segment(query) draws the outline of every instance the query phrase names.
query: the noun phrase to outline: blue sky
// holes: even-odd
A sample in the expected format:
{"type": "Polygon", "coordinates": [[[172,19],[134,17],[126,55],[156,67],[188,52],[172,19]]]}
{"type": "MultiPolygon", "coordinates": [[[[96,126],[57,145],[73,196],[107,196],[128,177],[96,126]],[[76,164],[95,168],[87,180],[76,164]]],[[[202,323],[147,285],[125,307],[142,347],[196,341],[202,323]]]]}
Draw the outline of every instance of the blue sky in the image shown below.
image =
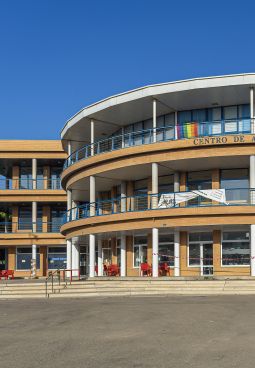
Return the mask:
{"type": "Polygon", "coordinates": [[[171,1],[167,0],[5,0],[0,1],[0,139],[58,139],[65,121],[83,107],[105,97],[144,85],[194,77],[249,72],[255,72],[254,21],[255,6],[254,1],[216,0],[211,1],[189,0],[171,1]]]}

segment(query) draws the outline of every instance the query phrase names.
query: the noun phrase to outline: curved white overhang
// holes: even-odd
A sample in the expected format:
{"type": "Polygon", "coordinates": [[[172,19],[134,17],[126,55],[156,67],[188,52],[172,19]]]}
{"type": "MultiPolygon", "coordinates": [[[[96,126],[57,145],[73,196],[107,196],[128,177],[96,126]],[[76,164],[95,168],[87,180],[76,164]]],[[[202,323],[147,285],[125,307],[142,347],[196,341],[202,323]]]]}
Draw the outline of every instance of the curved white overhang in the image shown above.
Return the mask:
{"type": "Polygon", "coordinates": [[[120,127],[139,121],[152,118],[152,106],[151,102],[154,97],[157,101],[157,115],[194,108],[214,107],[213,106],[249,103],[249,87],[255,86],[255,73],[200,78],[178,81],[147,86],[112,96],[88,106],[84,108],[71,118],[65,125],[61,133],[62,140],[70,139],[85,142],[89,142],[90,130],[90,118],[95,120],[96,139],[112,133],[120,127]]]}

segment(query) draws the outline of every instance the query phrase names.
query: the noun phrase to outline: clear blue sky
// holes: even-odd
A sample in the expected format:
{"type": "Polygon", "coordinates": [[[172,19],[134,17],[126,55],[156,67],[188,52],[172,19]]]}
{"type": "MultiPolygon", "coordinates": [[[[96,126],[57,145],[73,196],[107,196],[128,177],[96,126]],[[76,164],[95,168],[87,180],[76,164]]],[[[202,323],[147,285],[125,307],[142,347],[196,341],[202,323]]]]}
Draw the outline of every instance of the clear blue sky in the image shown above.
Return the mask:
{"type": "Polygon", "coordinates": [[[66,120],[84,106],[108,96],[144,85],[194,77],[247,72],[255,72],[255,38],[254,23],[255,5],[253,0],[220,0],[178,0],[0,0],[0,139],[58,139],[60,131],[66,120]]]}

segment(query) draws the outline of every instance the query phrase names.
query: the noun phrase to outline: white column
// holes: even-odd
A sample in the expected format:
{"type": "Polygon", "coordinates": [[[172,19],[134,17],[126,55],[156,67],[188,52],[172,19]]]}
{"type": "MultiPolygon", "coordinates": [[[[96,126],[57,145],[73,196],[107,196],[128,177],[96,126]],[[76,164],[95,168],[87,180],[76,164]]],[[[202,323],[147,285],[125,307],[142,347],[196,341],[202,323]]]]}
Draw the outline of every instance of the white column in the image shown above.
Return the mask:
{"type": "Polygon", "coordinates": [[[95,216],[95,204],[96,198],[95,181],[95,176],[90,176],[90,216],[95,216]]]}
{"type": "Polygon", "coordinates": [[[125,128],[123,126],[121,129],[122,134],[121,132],[122,136],[122,148],[126,147],[125,146],[125,137],[124,136],[125,132],[125,128]]]}
{"type": "Polygon", "coordinates": [[[37,230],[37,202],[33,201],[32,204],[32,231],[35,233],[37,230]]]}
{"type": "Polygon", "coordinates": [[[37,187],[37,159],[33,158],[32,161],[32,189],[36,189],[37,187]]]}
{"type": "Polygon", "coordinates": [[[89,237],[89,277],[95,277],[95,236],[94,234],[90,234],[89,237]]]}
{"type": "Polygon", "coordinates": [[[157,113],[156,111],[157,103],[156,99],[153,99],[153,142],[156,142],[157,140],[157,134],[156,130],[157,126],[157,113]]]}
{"type": "Polygon", "coordinates": [[[100,239],[98,239],[98,277],[103,276],[103,270],[102,249],[102,240],[100,239]]]}
{"type": "Polygon", "coordinates": [[[125,233],[121,233],[121,265],[120,276],[125,277],[126,275],[126,237],[125,233]]]}
{"type": "Polygon", "coordinates": [[[253,223],[250,227],[250,255],[251,259],[250,263],[251,269],[251,276],[255,276],[255,226],[253,223]]]}
{"type": "Polygon", "coordinates": [[[123,181],[121,183],[121,212],[126,212],[126,183],[127,182],[123,181]]]}
{"type": "Polygon", "coordinates": [[[254,134],[255,132],[254,119],[253,121],[254,117],[254,89],[252,86],[250,89],[250,110],[251,126],[251,133],[254,134]]]}
{"type": "Polygon", "coordinates": [[[153,209],[158,207],[158,164],[156,163],[152,163],[152,193],[151,202],[152,206],[151,206],[153,209]]]}
{"type": "MultiPolygon", "coordinates": [[[[72,266],[72,239],[68,239],[66,242],[66,247],[67,261],[66,266],[67,270],[71,270],[72,266]]],[[[67,272],[66,276],[69,277],[70,277],[70,272],[67,272]]]]}
{"type": "MultiPolygon", "coordinates": [[[[251,276],[255,276],[255,225],[253,224],[251,224],[250,229],[250,252],[251,262],[250,260],[251,268],[251,276]]],[[[253,155],[251,156],[250,157],[250,188],[255,188],[255,156],[253,155]]],[[[250,202],[251,204],[255,204],[255,191],[250,190],[250,202]]]]}
{"type": "Polygon", "coordinates": [[[67,145],[68,155],[68,165],[71,165],[72,161],[70,155],[71,157],[72,151],[72,145],[71,141],[68,141],[68,147],[67,145]]]}
{"type": "Polygon", "coordinates": [[[72,192],[71,190],[67,190],[67,211],[69,211],[68,214],[68,219],[66,220],[71,221],[72,219],[72,215],[71,211],[72,205],[72,192]]]}
{"type": "Polygon", "coordinates": [[[71,262],[72,266],[71,268],[73,271],[72,275],[73,277],[77,277],[79,273],[79,245],[77,241],[73,241],[72,244],[71,249],[72,247],[72,255],[71,262]]]}
{"type": "Polygon", "coordinates": [[[179,192],[180,190],[180,177],[179,172],[175,172],[174,175],[174,192],[179,192]]]}
{"type": "Polygon", "coordinates": [[[175,116],[175,126],[174,124],[175,128],[175,139],[178,139],[178,131],[177,127],[178,121],[178,112],[176,111],[174,112],[175,116]]]}
{"type": "Polygon", "coordinates": [[[34,278],[36,277],[36,258],[37,248],[36,244],[33,244],[32,247],[32,252],[31,267],[31,277],[34,278]]]}
{"type": "Polygon", "coordinates": [[[157,228],[153,228],[152,231],[152,276],[154,277],[158,277],[158,230],[157,228]]]}
{"type": "Polygon", "coordinates": [[[91,156],[94,156],[94,151],[95,153],[94,146],[94,122],[92,118],[90,123],[91,133],[91,143],[90,141],[91,145],[91,156]]]}
{"type": "Polygon", "coordinates": [[[179,275],[180,277],[180,233],[179,231],[175,231],[174,234],[174,269],[174,276],[178,277],[179,275]]]}

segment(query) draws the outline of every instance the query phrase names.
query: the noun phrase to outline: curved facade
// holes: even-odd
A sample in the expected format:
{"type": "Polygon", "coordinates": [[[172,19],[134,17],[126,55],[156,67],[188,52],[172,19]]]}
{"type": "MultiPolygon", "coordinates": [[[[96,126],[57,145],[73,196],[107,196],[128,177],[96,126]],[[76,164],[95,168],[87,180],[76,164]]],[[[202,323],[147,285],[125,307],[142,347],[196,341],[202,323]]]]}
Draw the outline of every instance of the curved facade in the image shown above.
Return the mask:
{"type": "Polygon", "coordinates": [[[65,162],[61,178],[63,188],[67,190],[67,210],[61,230],[67,239],[67,269],[79,270],[90,277],[109,275],[134,276],[151,275],[155,277],[164,276],[255,276],[255,148],[254,95],[255,73],[188,80],[145,87],[108,98],[85,108],[68,121],[62,131],[62,141],[68,156],[65,162]]]}

